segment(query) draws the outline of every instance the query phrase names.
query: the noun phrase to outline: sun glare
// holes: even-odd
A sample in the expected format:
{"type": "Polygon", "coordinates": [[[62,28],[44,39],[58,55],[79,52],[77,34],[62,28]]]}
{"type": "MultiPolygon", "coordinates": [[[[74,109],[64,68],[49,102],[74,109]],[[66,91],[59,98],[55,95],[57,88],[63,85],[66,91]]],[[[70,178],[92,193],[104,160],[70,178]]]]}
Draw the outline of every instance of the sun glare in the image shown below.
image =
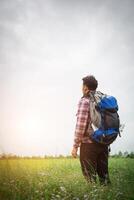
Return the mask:
{"type": "Polygon", "coordinates": [[[22,139],[27,141],[25,142],[30,142],[32,143],[36,141],[39,137],[39,135],[43,130],[43,122],[38,117],[34,116],[27,116],[27,117],[20,120],[18,124],[18,129],[20,130],[18,130],[21,136],[21,138],[24,138],[22,139]]]}

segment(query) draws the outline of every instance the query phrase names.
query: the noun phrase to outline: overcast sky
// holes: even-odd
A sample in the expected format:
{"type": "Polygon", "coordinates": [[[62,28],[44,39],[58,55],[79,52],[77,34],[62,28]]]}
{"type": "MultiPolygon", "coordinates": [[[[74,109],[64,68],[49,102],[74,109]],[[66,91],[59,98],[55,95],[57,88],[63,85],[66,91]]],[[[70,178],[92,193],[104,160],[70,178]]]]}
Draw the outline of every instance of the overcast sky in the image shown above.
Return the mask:
{"type": "Polygon", "coordinates": [[[87,75],[92,74],[98,79],[99,85],[98,90],[116,97],[119,104],[119,112],[122,123],[126,124],[121,138],[119,138],[111,145],[112,153],[120,151],[134,151],[134,125],[133,121],[134,107],[134,54],[134,0],[128,0],[68,0],[0,0],[0,99],[0,151],[3,153],[11,153],[21,155],[70,154],[73,144],[77,107],[78,102],[82,95],[81,89],[82,85],[82,78],[87,75]]]}

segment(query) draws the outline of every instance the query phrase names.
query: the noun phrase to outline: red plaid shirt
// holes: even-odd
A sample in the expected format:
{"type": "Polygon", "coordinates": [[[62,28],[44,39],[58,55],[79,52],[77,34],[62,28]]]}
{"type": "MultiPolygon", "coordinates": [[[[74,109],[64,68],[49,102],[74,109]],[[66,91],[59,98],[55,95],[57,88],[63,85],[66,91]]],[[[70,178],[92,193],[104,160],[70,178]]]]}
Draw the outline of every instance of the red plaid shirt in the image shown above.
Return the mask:
{"type": "Polygon", "coordinates": [[[82,97],[79,102],[78,105],[78,110],[76,116],[77,116],[77,120],[75,129],[74,142],[73,147],[80,147],[81,143],[92,143],[92,142],[89,138],[89,133],[90,135],[92,131],[93,133],[93,128],[91,127],[90,120],[89,103],[89,98],[85,97],[82,97]],[[83,133],[87,132],[86,133],[86,134],[83,133]]]}

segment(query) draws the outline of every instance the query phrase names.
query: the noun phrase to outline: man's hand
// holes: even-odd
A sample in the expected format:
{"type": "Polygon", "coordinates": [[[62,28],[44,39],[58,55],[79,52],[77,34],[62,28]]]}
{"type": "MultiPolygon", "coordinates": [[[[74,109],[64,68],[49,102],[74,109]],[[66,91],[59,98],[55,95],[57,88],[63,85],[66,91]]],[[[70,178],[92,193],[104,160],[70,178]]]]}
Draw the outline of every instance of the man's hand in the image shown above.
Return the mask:
{"type": "Polygon", "coordinates": [[[79,148],[73,147],[71,154],[72,154],[73,158],[76,158],[77,157],[77,153],[78,149],[79,148]]]}

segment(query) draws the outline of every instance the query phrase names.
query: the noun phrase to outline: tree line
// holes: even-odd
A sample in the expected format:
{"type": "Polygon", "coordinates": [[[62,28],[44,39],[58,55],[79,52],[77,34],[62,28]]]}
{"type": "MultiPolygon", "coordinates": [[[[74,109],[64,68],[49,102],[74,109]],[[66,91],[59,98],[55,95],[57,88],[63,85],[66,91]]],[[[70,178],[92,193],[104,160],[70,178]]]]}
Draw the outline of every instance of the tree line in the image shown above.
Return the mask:
{"type": "MultiPolygon", "coordinates": [[[[66,156],[61,154],[59,155],[52,155],[36,156],[32,155],[34,156],[23,156],[11,154],[7,154],[3,153],[1,154],[0,155],[0,159],[39,159],[52,158],[50,159],[57,158],[72,158],[72,156],[70,155],[66,155],[66,156]]],[[[109,157],[116,158],[134,158],[134,153],[133,151],[129,152],[127,151],[123,152],[119,151],[120,152],[111,155],[110,153],[109,156],[109,157]]]]}

